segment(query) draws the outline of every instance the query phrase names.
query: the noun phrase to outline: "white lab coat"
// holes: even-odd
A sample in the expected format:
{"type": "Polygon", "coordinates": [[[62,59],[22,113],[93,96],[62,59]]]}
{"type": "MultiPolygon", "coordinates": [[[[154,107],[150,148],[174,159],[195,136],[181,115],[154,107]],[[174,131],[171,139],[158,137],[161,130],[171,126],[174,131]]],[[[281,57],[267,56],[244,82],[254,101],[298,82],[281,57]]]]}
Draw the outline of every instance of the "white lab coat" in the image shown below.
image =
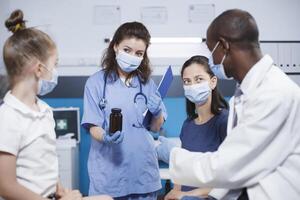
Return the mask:
{"type": "Polygon", "coordinates": [[[191,152],[179,148],[175,148],[171,151],[170,164],[170,175],[174,183],[199,187],[206,187],[236,189],[240,188],[247,187],[248,195],[250,200],[280,200],[284,199],[293,200],[300,200],[300,88],[292,81],[277,67],[273,65],[273,61],[270,56],[266,55],[256,64],[250,70],[241,84],[241,88],[243,92],[240,103],[236,107],[238,118],[238,122],[236,127],[232,128],[233,116],[233,105],[234,99],[230,99],[230,109],[228,123],[228,135],[224,141],[216,152],[199,153],[191,152]]]}

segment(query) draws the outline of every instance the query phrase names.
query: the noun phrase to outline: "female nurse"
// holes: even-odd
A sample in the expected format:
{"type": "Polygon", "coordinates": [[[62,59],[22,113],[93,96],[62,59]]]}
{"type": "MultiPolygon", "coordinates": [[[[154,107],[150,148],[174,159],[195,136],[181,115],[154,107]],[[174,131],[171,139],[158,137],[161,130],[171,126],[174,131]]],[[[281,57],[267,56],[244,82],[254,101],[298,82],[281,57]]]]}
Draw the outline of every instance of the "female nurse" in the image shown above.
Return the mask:
{"type": "Polygon", "coordinates": [[[150,43],[150,34],[144,25],[138,22],[130,22],[122,25],[117,29],[102,59],[102,69],[90,77],[86,83],[84,95],[84,112],[82,124],[89,132],[92,138],[88,162],[88,170],[90,182],[89,195],[104,194],[108,194],[117,199],[156,199],[158,191],[161,187],[157,157],[152,137],[148,130],[143,125],[144,112],[148,110],[153,114],[150,127],[150,131],[158,131],[166,118],[166,113],[164,105],[160,96],[157,91],[157,87],[150,77],[151,71],[147,54],[147,50],[150,43]],[[112,108],[120,108],[123,118],[123,126],[122,131],[118,131],[113,134],[109,132],[109,117],[112,108]]]}
{"type": "MultiPolygon", "coordinates": [[[[182,126],[180,137],[182,148],[195,152],[211,152],[216,151],[226,136],[227,131],[228,107],[227,103],[218,91],[217,86],[217,78],[211,70],[208,63],[208,59],[204,56],[193,56],[184,63],[181,71],[181,75],[183,83],[184,92],[186,99],[186,107],[187,117],[182,126]]],[[[198,188],[185,186],[175,185],[174,189],[170,191],[164,200],[179,199],[192,199],[204,197],[212,196],[214,195],[210,194],[211,189],[198,188]]]]}

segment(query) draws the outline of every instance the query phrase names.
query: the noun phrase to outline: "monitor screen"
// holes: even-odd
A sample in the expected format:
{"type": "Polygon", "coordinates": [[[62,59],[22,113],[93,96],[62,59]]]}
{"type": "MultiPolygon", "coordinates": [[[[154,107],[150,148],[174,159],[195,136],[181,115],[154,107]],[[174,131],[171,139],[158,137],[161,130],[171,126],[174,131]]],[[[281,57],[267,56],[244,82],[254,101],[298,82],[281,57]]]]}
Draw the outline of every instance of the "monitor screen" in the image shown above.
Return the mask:
{"type": "Polygon", "coordinates": [[[54,108],[53,110],[53,114],[56,126],[55,127],[56,135],[56,139],[57,137],[65,135],[69,133],[74,133],[74,137],[78,142],[79,140],[80,135],[79,131],[80,127],[79,116],[79,108],[54,108]]]}

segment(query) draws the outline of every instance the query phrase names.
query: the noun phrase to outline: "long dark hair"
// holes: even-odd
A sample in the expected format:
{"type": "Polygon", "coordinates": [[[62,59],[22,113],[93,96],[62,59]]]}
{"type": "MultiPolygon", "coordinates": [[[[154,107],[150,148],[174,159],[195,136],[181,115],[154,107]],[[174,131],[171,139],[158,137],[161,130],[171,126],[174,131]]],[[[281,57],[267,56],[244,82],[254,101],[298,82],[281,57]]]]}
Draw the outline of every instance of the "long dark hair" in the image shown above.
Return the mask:
{"type": "MultiPolygon", "coordinates": [[[[227,102],[218,90],[217,85],[212,91],[212,93],[211,112],[215,115],[216,115],[220,114],[222,109],[228,109],[228,104],[227,102]]],[[[200,65],[204,67],[205,71],[209,74],[211,78],[215,76],[211,69],[210,69],[207,58],[203,56],[196,55],[187,60],[183,65],[181,71],[181,77],[183,77],[183,73],[186,68],[195,63],[200,65]]],[[[195,111],[196,109],[195,104],[186,98],[186,112],[188,116],[188,118],[193,119],[197,118],[198,116],[196,112],[195,111]]]]}
{"type": "Polygon", "coordinates": [[[138,69],[130,73],[129,74],[126,79],[127,80],[134,76],[139,76],[142,84],[146,84],[149,79],[151,72],[149,59],[147,54],[147,50],[150,44],[150,39],[151,37],[149,32],[145,26],[141,23],[137,22],[128,22],[121,25],[116,31],[107,49],[102,58],[101,63],[106,76],[113,82],[117,80],[118,75],[117,71],[118,67],[118,64],[115,59],[116,55],[114,50],[114,46],[119,44],[125,39],[135,38],[140,39],[144,41],[146,45],[146,50],[144,54],[143,59],[138,69]]]}

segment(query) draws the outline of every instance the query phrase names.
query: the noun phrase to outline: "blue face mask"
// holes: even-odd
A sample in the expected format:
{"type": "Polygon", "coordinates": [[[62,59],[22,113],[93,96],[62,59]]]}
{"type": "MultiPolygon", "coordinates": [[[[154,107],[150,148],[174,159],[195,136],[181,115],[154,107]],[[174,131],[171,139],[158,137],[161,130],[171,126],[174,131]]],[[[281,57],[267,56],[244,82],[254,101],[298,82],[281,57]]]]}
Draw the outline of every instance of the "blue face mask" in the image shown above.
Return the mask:
{"type": "Polygon", "coordinates": [[[209,85],[208,81],[204,81],[206,82],[190,85],[184,85],[184,93],[187,99],[199,106],[200,106],[206,103],[211,93],[211,89],[209,86],[209,85]]]}
{"type": "MultiPolygon", "coordinates": [[[[53,79],[49,80],[40,79],[38,83],[38,95],[41,95],[42,96],[47,94],[51,92],[56,87],[58,80],[58,73],[56,69],[54,68],[51,73],[52,73],[52,78],[53,79]]],[[[44,66],[49,72],[50,72],[48,68],[44,66]]]]}
{"type": "Polygon", "coordinates": [[[117,56],[116,54],[116,59],[118,64],[123,71],[129,73],[137,69],[140,65],[143,59],[142,57],[139,57],[131,55],[123,51],[118,51],[117,56]]]}
{"type": "Polygon", "coordinates": [[[219,44],[219,42],[217,42],[217,43],[213,49],[209,58],[209,63],[210,67],[213,72],[219,79],[230,80],[233,78],[227,76],[225,72],[223,63],[226,57],[226,53],[223,57],[220,64],[214,64],[213,58],[213,54],[214,52],[217,48],[219,44]]]}

